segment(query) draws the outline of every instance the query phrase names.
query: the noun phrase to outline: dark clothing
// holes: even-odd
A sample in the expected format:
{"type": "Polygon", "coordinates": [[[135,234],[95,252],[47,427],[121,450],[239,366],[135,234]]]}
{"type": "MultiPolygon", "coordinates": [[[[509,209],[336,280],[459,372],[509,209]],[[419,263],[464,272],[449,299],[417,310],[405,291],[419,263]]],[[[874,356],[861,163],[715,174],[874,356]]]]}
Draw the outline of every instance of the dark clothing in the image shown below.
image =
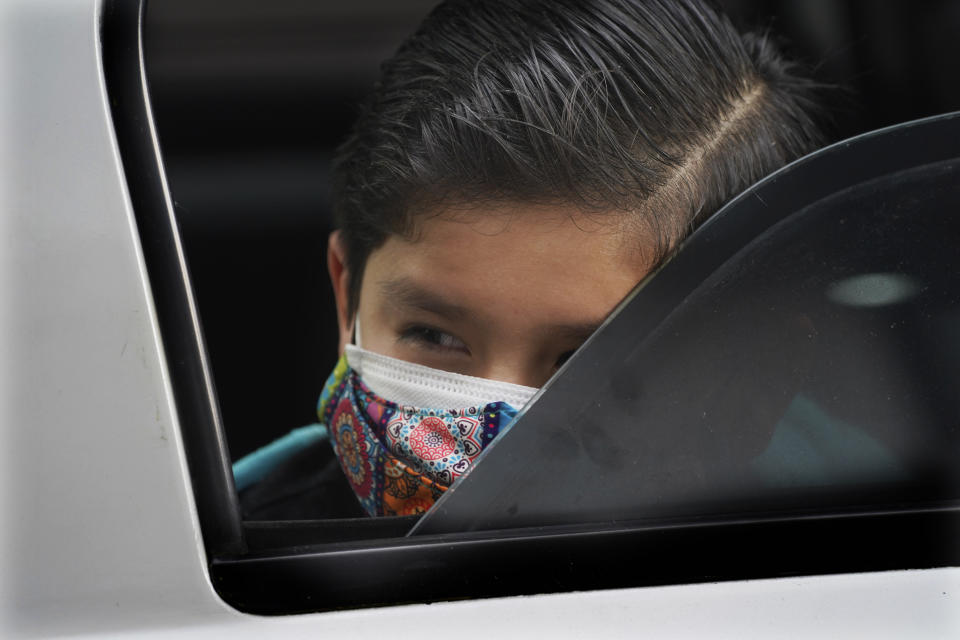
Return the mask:
{"type": "Polygon", "coordinates": [[[329,441],[325,439],[310,445],[286,460],[256,484],[240,492],[240,504],[244,520],[304,520],[366,517],[365,513],[341,470],[329,441]]]}

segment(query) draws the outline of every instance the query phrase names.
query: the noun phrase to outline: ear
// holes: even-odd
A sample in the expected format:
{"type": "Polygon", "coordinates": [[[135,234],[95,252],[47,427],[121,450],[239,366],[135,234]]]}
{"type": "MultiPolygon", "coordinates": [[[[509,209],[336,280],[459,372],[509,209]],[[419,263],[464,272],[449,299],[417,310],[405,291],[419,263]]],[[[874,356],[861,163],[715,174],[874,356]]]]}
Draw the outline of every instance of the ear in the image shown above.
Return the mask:
{"type": "Polygon", "coordinates": [[[327,255],[327,265],[335,297],[339,334],[339,354],[343,354],[345,346],[352,340],[353,326],[353,317],[349,310],[349,273],[347,267],[347,253],[340,230],[334,230],[329,237],[327,255]]]}

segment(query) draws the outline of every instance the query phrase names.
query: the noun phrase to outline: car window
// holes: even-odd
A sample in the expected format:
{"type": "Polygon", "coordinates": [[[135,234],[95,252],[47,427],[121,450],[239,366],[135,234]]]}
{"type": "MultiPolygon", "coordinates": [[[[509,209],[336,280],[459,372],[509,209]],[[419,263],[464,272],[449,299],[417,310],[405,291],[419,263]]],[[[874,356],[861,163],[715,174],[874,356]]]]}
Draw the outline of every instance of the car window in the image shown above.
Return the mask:
{"type": "MultiPolygon", "coordinates": [[[[812,175],[802,165],[779,175],[767,190],[789,192],[787,207],[774,212],[750,210],[768,197],[763,188],[725,210],[644,287],[574,359],[534,406],[418,528],[434,531],[726,513],[730,515],[841,506],[859,508],[960,498],[957,470],[960,372],[960,282],[954,238],[960,237],[960,161],[941,158],[932,149],[920,165],[848,185],[813,201],[802,186],[812,175]],[[725,228],[742,225],[741,216],[784,215],[783,219],[757,235],[747,226],[745,244],[690,289],[680,281],[682,274],[702,270],[703,254],[725,228]],[[664,304],[676,304],[661,320],[655,314],[664,304]]],[[[956,118],[902,133],[921,139],[956,129],[956,118]]],[[[830,150],[812,164],[830,163],[829,155],[858,157],[858,145],[830,150]]],[[[866,143],[874,157],[885,152],[866,143]]]]}
{"type": "MultiPolygon", "coordinates": [[[[288,0],[266,3],[249,0],[231,2],[228,9],[218,0],[168,0],[148,3],[144,26],[144,59],[163,160],[199,310],[231,458],[235,461],[294,429],[314,422],[317,395],[336,358],[336,323],[326,265],[326,238],[332,226],[328,184],[331,158],[356,116],[359,102],[375,81],[380,66],[437,2],[433,0],[360,0],[346,4],[288,0]]],[[[734,20],[750,25],[773,23],[800,59],[817,66],[817,79],[851,88],[863,105],[841,90],[831,110],[837,139],[900,122],[960,108],[957,85],[944,62],[956,59],[954,39],[943,35],[956,20],[954,3],[934,3],[922,13],[901,2],[868,9],[852,2],[838,2],[817,10],[757,2],[720,2],[734,20]],[[891,42],[905,55],[893,56],[891,42]]]]}
{"type": "MultiPolygon", "coordinates": [[[[818,438],[817,424],[845,434],[841,451],[881,451],[857,463],[852,487],[868,476],[882,489],[938,447],[938,412],[950,407],[904,391],[893,414],[873,423],[830,397],[803,359],[767,379],[760,372],[792,360],[810,328],[788,293],[817,262],[800,262],[779,281],[764,277],[765,233],[791,255],[790,237],[818,237],[816,225],[791,227],[791,216],[807,219],[771,188],[788,174],[773,178],[735,203],[741,210],[703,228],[676,260],[642,286],[625,306],[558,375],[533,407],[414,532],[412,518],[240,519],[231,462],[312,420],[316,396],[334,358],[333,315],[323,269],[323,241],[329,227],[324,182],[330,156],[345,133],[366,77],[353,63],[367,55],[370,34],[381,30],[384,56],[432,4],[360,3],[347,8],[304,8],[303,3],[237,3],[227,15],[220,3],[183,3],[176,19],[176,3],[152,3],[145,25],[147,83],[123,53],[137,50],[140,22],[124,3],[110,1],[104,15],[105,74],[171,373],[212,581],[226,602],[249,613],[288,613],[405,602],[827,572],[939,566],[956,561],[941,542],[957,530],[956,509],[885,512],[814,511],[818,518],[770,517],[769,501],[760,505],[760,519],[729,500],[753,503],[756,493],[727,493],[720,501],[698,492],[709,478],[728,477],[738,491],[744,473],[803,509],[824,484],[807,460],[787,462],[774,441],[818,438]],[[629,488],[629,465],[651,474],[658,466],[635,463],[604,443],[610,416],[623,429],[666,436],[678,422],[687,429],[665,452],[685,474],[645,488],[646,496],[614,519],[608,512],[629,488]],[[570,453],[562,438],[538,448],[518,442],[522,434],[541,435],[549,413],[589,426],[576,432],[586,456],[625,481],[594,504],[597,486],[563,486],[584,470],[549,477],[548,469],[570,453]],[[624,399],[636,394],[637,370],[623,376],[625,345],[640,338],[664,369],[642,380],[660,393],[644,419],[631,410],[570,414],[570,402],[600,403],[603,396],[584,394],[583,382],[606,384],[624,399]],[[711,438],[699,438],[697,407],[730,418],[747,398],[726,388],[745,372],[755,377],[749,427],[723,440],[736,425],[727,420],[711,438]],[[725,306],[724,290],[752,301],[752,290],[786,296],[777,323],[750,325],[747,308],[725,306]],[[890,437],[894,417],[915,409],[925,415],[916,422],[931,439],[890,437]],[[163,164],[158,164],[148,111],[127,112],[130,96],[153,108],[163,164]],[[868,536],[880,528],[911,542],[891,552],[868,536]],[[796,552],[753,558],[750,550],[770,542],[796,552]],[[341,58],[310,57],[327,43],[349,53],[341,58]],[[669,377],[686,379],[692,396],[680,398],[669,377]],[[545,499],[537,511],[519,500],[538,493],[545,499]],[[766,337],[771,349],[734,348],[766,337]],[[670,501],[653,495],[653,486],[671,487],[670,501]],[[535,482],[504,484],[519,470],[535,482]],[[734,313],[706,322],[715,308],[734,313]],[[687,371],[701,357],[704,371],[687,371]],[[548,499],[564,508],[547,513],[548,499]],[[507,471],[498,484],[489,474],[507,471]],[[670,326],[691,338],[672,336],[670,326]]],[[[927,273],[852,262],[835,279],[817,281],[833,315],[816,316],[816,356],[845,341],[826,329],[878,322],[884,311],[843,303],[865,288],[912,291],[927,273]]],[[[845,188],[914,169],[911,152],[948,148],[956,133],[919,140],[893,132],[890,168],[859,161],[809,163],[805,179],[790,190],[817,202],[841,197],[845,188]]],[[[905,388],[873,379],[866,389],[920,389],[931,375],[901,370],[905,388]]],[[[954,486],[948,474],[911,485],[922,489],[954,486]]],[[[901,310],[938,300],[930,293],[893,306],[901,310]]],[[[911,333],[888,352],[921,345],[921,335],[911,333]]],[[[955,361],[939,357],[937,366],[955,377],[955,361]]],[[[649,447],[635,450],[652,462],[659,456],[649,447]]],[[[859,405],[877,413],[876,394],[859,405]]],[[[880,357],[864,346],[859,363],[880,357]]],[[[937,164],[952,156],[944,153],[920,164],[937,164]]],[[[900,110],[886,124],[918,113],[900,110]]],[[[926,501],[947,493],[917,493],[926,501]]]]}

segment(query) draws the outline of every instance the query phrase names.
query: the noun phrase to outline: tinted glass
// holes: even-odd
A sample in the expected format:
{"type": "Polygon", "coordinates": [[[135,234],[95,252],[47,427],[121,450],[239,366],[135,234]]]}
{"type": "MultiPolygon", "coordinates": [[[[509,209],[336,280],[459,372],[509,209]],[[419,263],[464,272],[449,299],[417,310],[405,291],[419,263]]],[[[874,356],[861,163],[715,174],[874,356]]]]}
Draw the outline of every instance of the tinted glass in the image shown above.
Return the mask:
{"type": "Polygon", "coordinates": [[[419,531],[598,521],[839,508],[896,507],[905,504],[937,504],[960,496],[956,459],[960,421],[960,171],[954,159],[890,173],[837,191],[793,212],[746,243],[680,298],[662,320],[656,319],[656,281],[698,259],[697,250],[710,254],[709,243],[695,241],[624,308],[543,395],[475,470],[420,526],[419,531]]]}

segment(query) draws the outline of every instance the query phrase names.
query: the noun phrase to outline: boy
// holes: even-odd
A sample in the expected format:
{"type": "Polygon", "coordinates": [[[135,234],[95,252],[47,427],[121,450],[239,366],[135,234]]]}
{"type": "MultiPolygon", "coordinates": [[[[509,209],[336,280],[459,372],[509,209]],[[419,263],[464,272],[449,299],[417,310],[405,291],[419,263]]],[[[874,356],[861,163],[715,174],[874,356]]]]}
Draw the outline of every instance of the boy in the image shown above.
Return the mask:
{"type": "Polygon", "coordinates": [[[440,5],[382,69],[382,76],[337,160],[334,196],[338,228],[329,239],[328,264],[335,291],[342,358],[319,403],[323,434],[329,430],[339,470],[325,441],[301,449],[241,497],[246,515],[254,517],[317,517],[358,514],[383,515],[418,513],[437,499],[630,290],[664,260],[693,228],[751,183],[822,143],[814,118],[813,83],[798,77],[765,38],[737,33],[728,20],[700,0],[456,0],[440,5]]]}

